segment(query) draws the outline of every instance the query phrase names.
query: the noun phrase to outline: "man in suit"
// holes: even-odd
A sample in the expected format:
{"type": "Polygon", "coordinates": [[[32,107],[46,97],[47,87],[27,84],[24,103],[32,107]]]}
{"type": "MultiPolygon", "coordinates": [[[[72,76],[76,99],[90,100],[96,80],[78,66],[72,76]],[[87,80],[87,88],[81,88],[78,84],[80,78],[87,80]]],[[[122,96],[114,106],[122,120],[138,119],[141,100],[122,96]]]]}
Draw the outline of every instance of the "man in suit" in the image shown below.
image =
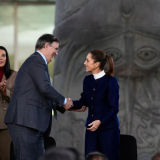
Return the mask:
{"type": "Polygon", "coordinates": [[[16,160],[38,160],[45,154],[43,136],[49,135],[51,127],[52,113],[52,109],[53,109],[56,117],[56,109],[62,112],[62,113],[73,105],[71,98],[66,98],[56,91],[51,85],[50,78],[48,70],[48,63],[52,61],[53,57],[58,55],[59,40],[53,35],[49,34],[44,34],[38,39],[35,47],[36,51],[23,63],[18,72],[16,77],[14,89],[11,101],[7,110],[5,118],[5,123],[7,124],[13,143],[16,160]]]}

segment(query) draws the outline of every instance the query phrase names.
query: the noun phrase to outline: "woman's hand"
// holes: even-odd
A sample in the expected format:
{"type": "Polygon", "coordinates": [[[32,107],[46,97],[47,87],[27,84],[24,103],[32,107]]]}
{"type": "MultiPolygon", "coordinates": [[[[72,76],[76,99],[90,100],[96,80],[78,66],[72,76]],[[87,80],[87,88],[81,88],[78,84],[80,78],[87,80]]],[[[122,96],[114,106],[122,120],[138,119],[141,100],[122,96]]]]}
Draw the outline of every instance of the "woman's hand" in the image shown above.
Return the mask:
{"type": "Polygon", "coordinates": [[[86,108],[86,106],[82,106],[82,108],[80,109],[71,109],[71,111],[83,112],[86,111],[87,106],[86,108]]]}
{"type": "Polygon", "coordinates": [[[96,120],[94,121],[87,126],[91,127],[86,129],[91,131],[92,131],[92,132],[97,130],[101,123],[101,121],[100,120],[96,120]]]}
{"type": "Polygon", "coordinates": [[[4,82],[0,82],[0,89],[3,93],[6,88],[6,80],[2,81],[4,82]]]}

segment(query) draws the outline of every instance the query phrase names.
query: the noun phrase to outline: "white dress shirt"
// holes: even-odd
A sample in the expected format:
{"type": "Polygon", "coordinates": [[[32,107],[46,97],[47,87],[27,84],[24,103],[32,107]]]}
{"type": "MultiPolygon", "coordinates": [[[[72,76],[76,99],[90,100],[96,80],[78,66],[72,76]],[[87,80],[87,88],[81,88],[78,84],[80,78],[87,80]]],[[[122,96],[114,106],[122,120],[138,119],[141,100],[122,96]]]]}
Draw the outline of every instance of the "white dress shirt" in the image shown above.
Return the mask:
{"type": "Polygon", "coordinates": [[[41,55],[47,65],[47,60],[45,56],[39,51],[35,51],[37,52],[41,55]]]}

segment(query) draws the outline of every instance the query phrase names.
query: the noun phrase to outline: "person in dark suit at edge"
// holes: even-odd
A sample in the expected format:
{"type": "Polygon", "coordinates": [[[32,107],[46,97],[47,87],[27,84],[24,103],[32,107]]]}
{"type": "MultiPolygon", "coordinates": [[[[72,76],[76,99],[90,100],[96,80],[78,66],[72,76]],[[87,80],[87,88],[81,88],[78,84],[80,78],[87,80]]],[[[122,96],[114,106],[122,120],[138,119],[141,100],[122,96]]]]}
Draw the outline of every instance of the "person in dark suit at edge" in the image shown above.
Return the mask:
{"type": "Polygon", "coordinates": [[[104,52],[100,50],[93,50],[88,54],[84,63],[86,67],[86,72],[90,72],[92,74],[85,77],[83,83],[83,91],[79,100],[73,102],[74,107],[70,110],[76,111],[81,108],[84,108],[83,111],[85,111],[85,105],[88,109],[88,116],[86,122],[85,147],[85,158],[89,153],[97,151],[104,154],[110,160],[120,160],[119,148],[120,140],[120,136],[119,123],[118,119],[117,114],[119,110],[119,86],[117,80],[114,76],[114,63],[112,57],[108,55],[104,52]],[[108,70],[104,73],[104,66],[108,63],[108,70]]]}
{"type": "Polygon", "coordinates": [[[35,47],[36,51],[29,57],[25,61],[20,68],[18,72],[16,77],[14,89],[11,101],[7,110],[4,122],[7,124],[13,143],[14,148],[14,152],[16,160],[39,160],[45,153],[43,136],[49,135],[51,129],[52,113],[52,109],[54,110],[55,118],[57,115],[56,109],[63,113],[66,110],[70,108],[74,104],[70,98],[66,98],[56,91],[51,85],[50,78],[48,70],[48,64],[52,61],[53,57],[58,55],[59,41],[54,35],[50,34],[44,34],[38,39],[35,47]]]}

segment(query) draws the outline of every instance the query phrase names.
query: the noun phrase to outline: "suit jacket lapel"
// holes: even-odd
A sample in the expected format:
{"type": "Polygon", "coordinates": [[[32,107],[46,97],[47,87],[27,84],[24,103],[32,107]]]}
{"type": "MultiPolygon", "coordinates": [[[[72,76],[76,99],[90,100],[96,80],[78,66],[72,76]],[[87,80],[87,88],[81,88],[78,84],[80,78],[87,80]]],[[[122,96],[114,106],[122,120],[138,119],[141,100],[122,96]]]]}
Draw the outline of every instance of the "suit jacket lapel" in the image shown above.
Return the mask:
{"type": "Polygon", "coordinates": [[[48,69],[48,65],[46,64],[48,76],[49,80],[50,79],[49,70],[48,69]]]}
{"type": "Polygon", "coordinates": [[[50,79],[48,67],[48,64],[46,64],[42,56],[37,52],[33,53],[41,57],[41,59],[46,66],[47,68],[48,78],[50,79]]]}

